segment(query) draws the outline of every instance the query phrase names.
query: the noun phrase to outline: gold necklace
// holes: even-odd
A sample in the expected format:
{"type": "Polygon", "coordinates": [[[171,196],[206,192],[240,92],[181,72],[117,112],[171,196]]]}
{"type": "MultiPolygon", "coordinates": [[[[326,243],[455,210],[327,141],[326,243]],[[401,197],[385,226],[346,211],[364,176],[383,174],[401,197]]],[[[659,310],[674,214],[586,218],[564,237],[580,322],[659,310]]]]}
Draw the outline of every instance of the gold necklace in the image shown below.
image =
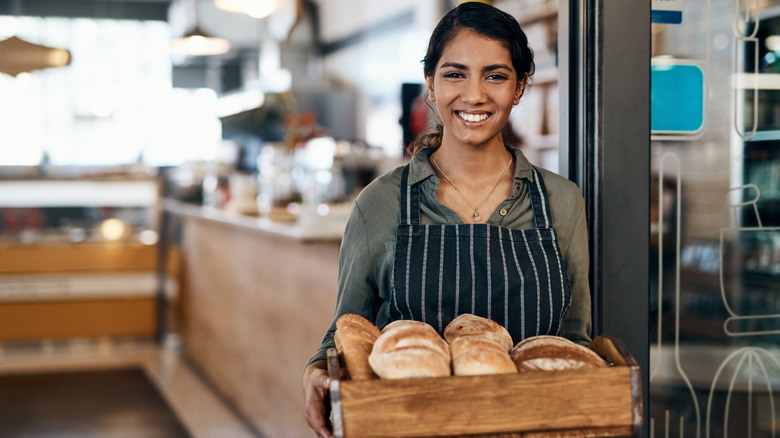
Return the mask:
{"type": "Polygon", "coordinates": [[[514,158],[510,156],[510,160],[509,163],[494,186],[483,201],[475,207],[465,196],[459,188],[454,183],[443,171],[436,162],[435,158],[431,155],[431,159],[434,166],[442,175],[455,189],[466,203],[474,210],[473,218],[474,222],[478,222],[481,220],[481,216],[479,215],[478,210],[490,197],[496,189],[510,168],[514,158]]]}

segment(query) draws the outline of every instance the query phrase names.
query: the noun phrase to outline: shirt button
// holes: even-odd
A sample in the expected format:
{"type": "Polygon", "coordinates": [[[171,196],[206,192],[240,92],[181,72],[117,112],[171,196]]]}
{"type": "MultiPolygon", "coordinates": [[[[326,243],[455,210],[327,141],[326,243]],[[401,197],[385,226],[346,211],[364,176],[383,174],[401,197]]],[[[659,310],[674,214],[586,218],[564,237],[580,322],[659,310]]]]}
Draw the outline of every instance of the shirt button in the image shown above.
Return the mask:
{"type": "Polygon", "coordinates": [[[507,212],[507,209],[503,208],[499,211],[499,214],[502,216],[506,216],[507,212]]]}

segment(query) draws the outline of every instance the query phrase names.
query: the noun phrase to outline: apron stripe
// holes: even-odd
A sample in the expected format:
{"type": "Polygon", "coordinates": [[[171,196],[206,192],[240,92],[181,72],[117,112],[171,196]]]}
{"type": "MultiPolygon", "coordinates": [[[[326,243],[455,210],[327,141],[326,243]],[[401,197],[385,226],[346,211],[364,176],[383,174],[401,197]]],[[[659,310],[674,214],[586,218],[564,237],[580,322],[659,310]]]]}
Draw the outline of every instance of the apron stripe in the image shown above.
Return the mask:
{"type": "MultiPolygon", "coordinates": [[[[442,315],[442,300],[443,282],[444,266],[445,250],[444,240],[445,230],[444,225],[441,225],[440,253],[439,268],[438,300],[438,324],[439,332],[443,332],[442,315]]],[[[457,287],[455,290],[457,291],[457,287]]]]}
{"type": "Polygon", "coordinates": [[[455,284],[455,304],[454,308],[455,312],[452,316],[453,319],[459,315],[459,305],[461,292],[460,289],[460,269],[461,265],[460,262],[461,258],[460,253],[460,227],[455,227],[456,239],[456,254],[455,263],[456,267],[455,284]]]}
{"type": "Polygon", "coordinates": [[[488,274],[487,277],[487,318],[492,320],[492,267],[490,249],[490,235],[491,227],[488,227],[487,230],[485,242],[486,250],[487,268],[486,270],[488,274]]]}
{"type": "Polygon", "coordinates": [[[536,289],[536,329],[534,333],[536,335],[540,334],[540,314],[541,294],[539,280],[539,276],[533,256],[527,239],[524,239],[526,249],[532,268],[534,274],[536,289]]]}
{"type": "MultiPolygon", "coordinates": [[[[555,252],[559,276],[561,287],[563,287],[564,283],[564,275],[562,263],[560,261],[562,260],[561,255],[559,251],[559,247],[554,244],[553,248],[555,252]]],[[[561,294],[562,301],[561,302],[561,311],[558,318],[562,319],[568,307],[566,304],[566,300],[567,298],[565,294],[561,294]]],[[[561,328],[559,324],[558,333],[559,333],[561,328]]]]}
{"type": "Polygon", "coordinates": [[[542,252],[545,264],[546,271],[548,282],[547,280],[548,288],[549,307],[550,313],[549,322],[547,330],[548,334],[552,329],[553,315],[553,304],[552,283],[552,279],[550,273],[549,259],[546,252],[539,229],[536,229],[536,233],[539,240],[539,245],[542,252]]]}
{"type": "Polygon", "coordinates": [[[426,316],[425,312],[426,308],[425,301],[426,281],[427,267],[427,262],[429,243],[429,227],[425,226],[424,244],[422,266],[422,271],[420,288],[421,288],[420,296],[421,316],[421,320],[424,321],[426,320],[426,316]]]}
{"type": "Polygon", "coordinates": [[[413,315],[409,296],[410,292],[410,279],[409,281],[410,273],[411,254],[412,246],[412,240],[410,238],[407,246],[406,265],[405,290],[405,300],[409,313],[409,319],[413,319],[413,315]]]}
{"type": "Polygon", "coordinates": [[[502,258],[502,262],[504,281],[504,300],[503,304],[504,314],[504,325],[508,325],[509,294],[509,275],[507,266],[506,253],[504,247],[504,240],[502,236],[502,228],[498,227],[500,251],[502,258]]]}
{"type": "MultiPolygon", "coordinates": [[[[514,235],[510,232],[509,234],[515,266],[519,277],[520,283],[520,296],[524,298],[520,300],[520,304],[521,312],[520,310],[521,324],[521,333],[523,338],[527,337],[526,336],[525,325],[526,318],[525,317],[525,279],[518,259],[515,242],[514,241],[514,235]]],[[[507,326],[509,326],[509,321],[507,317],[507,326]]]]}
{"type": "Polygon", "coordinates": [[[470,266],[472,287],[471,288],[471,314],[475,313],[476,295],[476,277],[475,273],[474,250],[474,224],[470,224],[470,266]]]}

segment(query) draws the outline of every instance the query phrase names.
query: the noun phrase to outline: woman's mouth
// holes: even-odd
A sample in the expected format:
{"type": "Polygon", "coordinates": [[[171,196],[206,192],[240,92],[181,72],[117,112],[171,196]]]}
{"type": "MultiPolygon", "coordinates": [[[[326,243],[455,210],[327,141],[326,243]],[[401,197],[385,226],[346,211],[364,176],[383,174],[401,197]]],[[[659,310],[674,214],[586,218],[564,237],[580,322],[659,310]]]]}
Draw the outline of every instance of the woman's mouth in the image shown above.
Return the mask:
{"type": "Polygon", "coordinates": [[[464,120],[470,122],[481,122],[487,119],[490,115],[490,113],[465,113],[467,112],[456,111],[457,115],[464,120]]]}

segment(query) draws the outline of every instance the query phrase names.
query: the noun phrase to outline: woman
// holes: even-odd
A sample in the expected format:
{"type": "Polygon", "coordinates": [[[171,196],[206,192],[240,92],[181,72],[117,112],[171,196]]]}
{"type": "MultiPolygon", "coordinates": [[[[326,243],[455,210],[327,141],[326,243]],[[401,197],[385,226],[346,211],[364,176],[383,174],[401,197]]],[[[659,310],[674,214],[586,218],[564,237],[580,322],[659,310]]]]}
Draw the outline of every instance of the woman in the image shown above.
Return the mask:
{"type": "Polygon", "coordinates": [[[513,107],[517,105],[534,70],[533,54],[516,19],[485,3],[465,3],[450,11],[434,29],[423,64],[429,99],[435,104],[441,124],[436,131],[416,141],[411,162],[377,179],[362,191],[354,203],[343,240],[340,257],[339,292],[334,318],[318,352],[310,359],[303,377],[308,423],[322,437],[330,436],[325,403],[328,387],[324,358],[333,341],[336,318],[347,313],[361,314],[381,328],[394,319],[415,319],[427,322],[440,331],[459,314],[472,313],[498,321],[508,329],[515,343],[535,334],[559,334],[582,344],[590,341],[590,299],[587,280],[588,262],[586,221],[582,196],[574,184],[556,174],[532,166],[519,150],[505,145],[502,133],[513,107]]]}

